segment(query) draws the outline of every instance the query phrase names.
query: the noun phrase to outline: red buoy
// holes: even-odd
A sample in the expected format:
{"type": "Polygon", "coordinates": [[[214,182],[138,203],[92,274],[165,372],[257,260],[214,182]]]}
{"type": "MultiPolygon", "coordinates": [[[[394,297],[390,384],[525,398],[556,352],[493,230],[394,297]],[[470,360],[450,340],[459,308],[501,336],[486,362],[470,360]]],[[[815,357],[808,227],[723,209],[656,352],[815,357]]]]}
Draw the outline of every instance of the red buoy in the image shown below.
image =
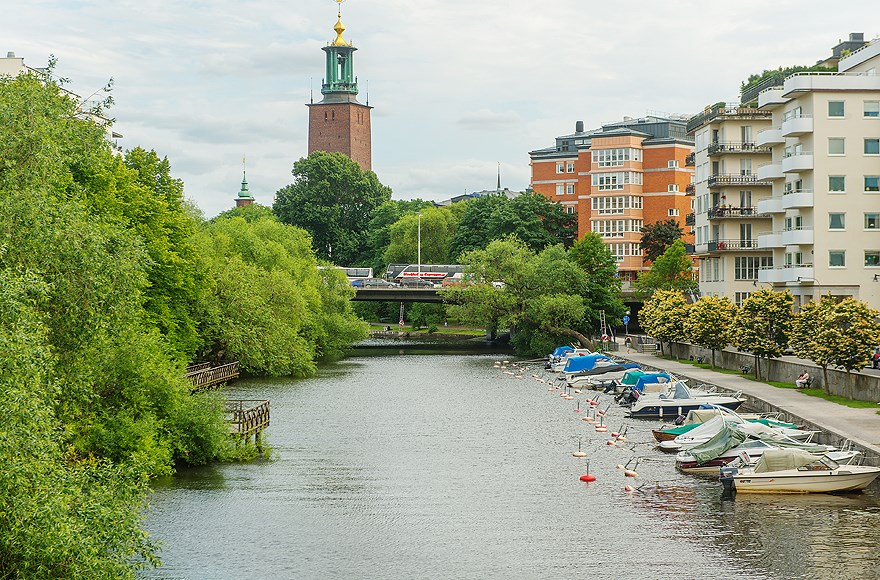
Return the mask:
{"type": "Polygon", "coordinates": [[[580,481],[587,482],[592,482],[596,481],[596,477],[591,474],[587,473],[580,476],[580,481]]]}
{"type": "Polygon", "coordinates": [[[630,492],[634,491],[634,489],[633,487],[629,485],[625,485],[624,489],[626,492],[630,492]]]}

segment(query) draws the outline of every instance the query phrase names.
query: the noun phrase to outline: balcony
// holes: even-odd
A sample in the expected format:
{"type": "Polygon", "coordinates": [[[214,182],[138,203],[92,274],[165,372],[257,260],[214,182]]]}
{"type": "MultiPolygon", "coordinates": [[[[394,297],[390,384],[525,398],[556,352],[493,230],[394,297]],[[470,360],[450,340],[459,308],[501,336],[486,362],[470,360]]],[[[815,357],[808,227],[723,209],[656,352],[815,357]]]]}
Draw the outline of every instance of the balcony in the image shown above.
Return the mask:
{"type": "Polygon", "coordinates": [[[800,264],[796,265],[787,265],[783,267],[774,267],[762,268],[758,273],[758,283],[779,283],[798,282],[800,278],[808,278],[813,280],[813,274],[814,270],[812,264],[800,264]]]}
{"type": "Polygon", "coordinates": [[[758,179],[758,176],[754,174],[717,174],[708,176],[708,187],[719,186],[769,186],[772,184],[769,181],[758,179]]]}
{"type": "Polygon", "coordinates": [[[711,122],[719,117],[742,119],[746,120],[751,119],[769,119],[771,115],[769,112],[747,107],[743,107],[736,103],[723,103],[712,107],[707,107],[704,112],[689,119],[686,128],[686,132],[691,133],[700,127],[711,122]]]}
{"type": "Polygon", "coordinates": [[[694,213],[690,213],[685,216],[685,225],[688,226],[695,226],[695,215],[694,213]]]}
{"type": "Polygon", "coordinates": [[[781,241],[783,245],[812,245],[814,242],[814,233],[812,228],[802,228],[798,229],[793,229],[783,230],[781,233],[781,241]]]}
{"type": "Polygon", "coordinates": [[[783,96],[784,90],[782,86],[777,86],[762,90],[758,96],[758,105],[759,109],[772,109],[785,103],[789,100],[783,96]]]}
{"type": "Polygon", "coordinates": [[[781,127],[781,132],[783,137],[793,137],[802,135],[813,132],[813,119],[811,115],[800,115],[802,116],[793,117],[783,121],[781,127]]]}
{"type": "Polygon", "coordinates": [[[785,79],[783,92],[784,96],[794,96],[795,93],[813,91],[875,91],[880,90],[880,75],[863,72],[847,72],[843,73],[835,72],[805,72],[793,74],[785,79]]]}
{"type": "Polygon", "coordinates": [[[764,234],[759,234],[757,238],[758,249],[766,249],[783,248],[784,246],[782,242],[780,233],[768,233],[764,234]]]}
{"type": "Polygon", "coordinates": [[[781,207],[783,211],[787,209],[806,208],[812,208],[814,204],[814,195],[812,191],[808,190],[794,190],[789,192],[785,192],[781,200],[781,207]]]}
{"type": "Polygon", "coordinates": [[[686,166],[694,166],[695,164],[695,152],[691,152],[686,156],[685,163],[686,166]]]}
{"type": "Polygon", "coordinates": [[[759,214],[756,207],[731,207],[716,207],[708,210],[707,215],[710,220],[717,219],[770,218],[773,216],[759,214]]]}
{"type": "Polygon", "coordinates": [[[761,146],[753,142],[714,142],[709,145],[707,153],[711,156],[729,153],[771,154],[771,150],[769,147],[761,146]]]}
{"type": "Polygon", "coordinates": [[[757,240],[751,239],[727,239],[723,240],[719,240],[709,241],[707,245],[707,250],[709,253],[718,252],[723,252],[752,251],[759,250],[757,240]]]}
{"type": "Polygon", "coordinates": [[[756,142],[757,146],[763,146],[775,144],[782,144],[785,140],[782,134],[781,128],[777,127],[778,128],[769,128],[758,132],[756,142]]]}
{"type": "Polygon", "coordinates": [[[693,183],[689,183],[691,184],[686,185],[685,189],[686,195],[695,195],[695,184],[693,183]]]}
{"type": "Polygon", "coordinates": [[[781,179],[783,177],[782,168],[780,163],[766,163],[757,167],[757,174],[758,179],[767,180],[781,179]]]}
{"type": "Polygon", "coordinates": [[[784,210],[782,204],[782,199],[775,197],[758,201],[757,206],[757,210],[759,214],[767,214],[782,213],[784,210]]]}
{"type": "Polygon", "coordinates": [[[782,159],[782,173],[793,173],[812,170],[814,165],[813,160],[813,153],[802,152],[795,154],[788,155],[782,159]]]}

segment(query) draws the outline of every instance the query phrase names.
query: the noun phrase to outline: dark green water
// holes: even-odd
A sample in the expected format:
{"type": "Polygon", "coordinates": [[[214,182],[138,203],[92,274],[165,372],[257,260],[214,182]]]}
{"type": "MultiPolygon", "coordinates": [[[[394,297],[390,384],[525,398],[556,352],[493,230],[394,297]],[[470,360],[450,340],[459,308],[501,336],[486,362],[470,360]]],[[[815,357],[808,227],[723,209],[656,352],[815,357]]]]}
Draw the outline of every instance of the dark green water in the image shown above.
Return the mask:
{"type": "MultiPolygon", "coordinates": [[[[272,461],[191,469],[156,485],[145,527],[164,543],[162,568],[144,575],[151,578],[223,579],[426,578],[482,579],[487,578],[874,578],[880,576],[880,502],[873,491],[852,496],[739,496],[733,501],[722,501],[719,483],[676,473],[673,457],[655,452],[650,430],[657,423],[629,420],[628,447],[606,445],[607,434],[600,434],[575,411],[575,401],[565,401],[530,376],[518,380],[493,367],[493,362],[510,356],[395,345],[363,349],[308,380],[245,380],[228,387],[229,398],[271,399],[273,422],[266,435],[275,455],[272,461]],[[590,470],[599,480],[589,484],[578,481],[586,462],[572,457],[580,438],[590,457],[590,470]],[[614,466],[642,456],[635,483],[614,466]],[[625,484],[641,486],[636,493],[624,492],[625,484]]],[[[608,410],[611,431],[625,424],[620,408],[608,410]]]]}

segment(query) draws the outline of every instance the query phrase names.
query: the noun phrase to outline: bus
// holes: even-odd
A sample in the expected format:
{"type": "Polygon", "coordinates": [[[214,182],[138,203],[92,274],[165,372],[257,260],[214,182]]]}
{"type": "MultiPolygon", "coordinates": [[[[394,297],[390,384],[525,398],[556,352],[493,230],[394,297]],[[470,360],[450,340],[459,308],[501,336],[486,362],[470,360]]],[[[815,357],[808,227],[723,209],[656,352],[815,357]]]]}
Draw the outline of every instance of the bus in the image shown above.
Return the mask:
{"type": "Polygon", "coordinates": [[[414,286],[426,283],[441,283],[445,279],[454,277],[461,278],[465,267],[461,265],[407,264],[389,264],[385,276],[389,281],[395,281],[404,286],[414,286]]]}

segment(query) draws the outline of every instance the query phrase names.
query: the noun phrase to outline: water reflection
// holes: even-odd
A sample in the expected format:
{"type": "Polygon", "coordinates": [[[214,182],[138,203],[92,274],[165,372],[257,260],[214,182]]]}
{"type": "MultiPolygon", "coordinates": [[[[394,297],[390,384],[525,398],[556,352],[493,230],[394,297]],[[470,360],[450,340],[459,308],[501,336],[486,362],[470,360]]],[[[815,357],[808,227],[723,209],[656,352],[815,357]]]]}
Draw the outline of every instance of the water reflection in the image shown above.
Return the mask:
{"type": "Polygon", "coordinates": [[[577,401],[565,401],[535,380],[500,374],[491,364],[508,353],[434,355],[380,342],[320,371],[319,377],[298,381],[243,380],[230,388],[230,398],[271,398],[273,422],[266,436],[276,458],[272,461],[191,469],[157,485],[146,527],[164,542],[164,567],[145,576],[194,578],[557,578],[586,575],[614,578],[702,578],[712,570],[721,578],[820,578],[836,569],[836,578],[853,577],[878,565],[878,501],[872,492],[853,497],[739,496],[732,502],[722,501],[719,483],[676,473],[673,456],[656,453],[650,430],[656,423],[623,419],[621,409],[609,408],[606,422],[613,430],[628,425],[627,445],[606,446],[607,437],[575,413],[577,401]],[[639,456],[637,492],[626,493],[623,486],[634,482],[615,466],[639,456]],[[597,482],[578,482],[587,465],[571,456],[580,440],[597,482]]]}

